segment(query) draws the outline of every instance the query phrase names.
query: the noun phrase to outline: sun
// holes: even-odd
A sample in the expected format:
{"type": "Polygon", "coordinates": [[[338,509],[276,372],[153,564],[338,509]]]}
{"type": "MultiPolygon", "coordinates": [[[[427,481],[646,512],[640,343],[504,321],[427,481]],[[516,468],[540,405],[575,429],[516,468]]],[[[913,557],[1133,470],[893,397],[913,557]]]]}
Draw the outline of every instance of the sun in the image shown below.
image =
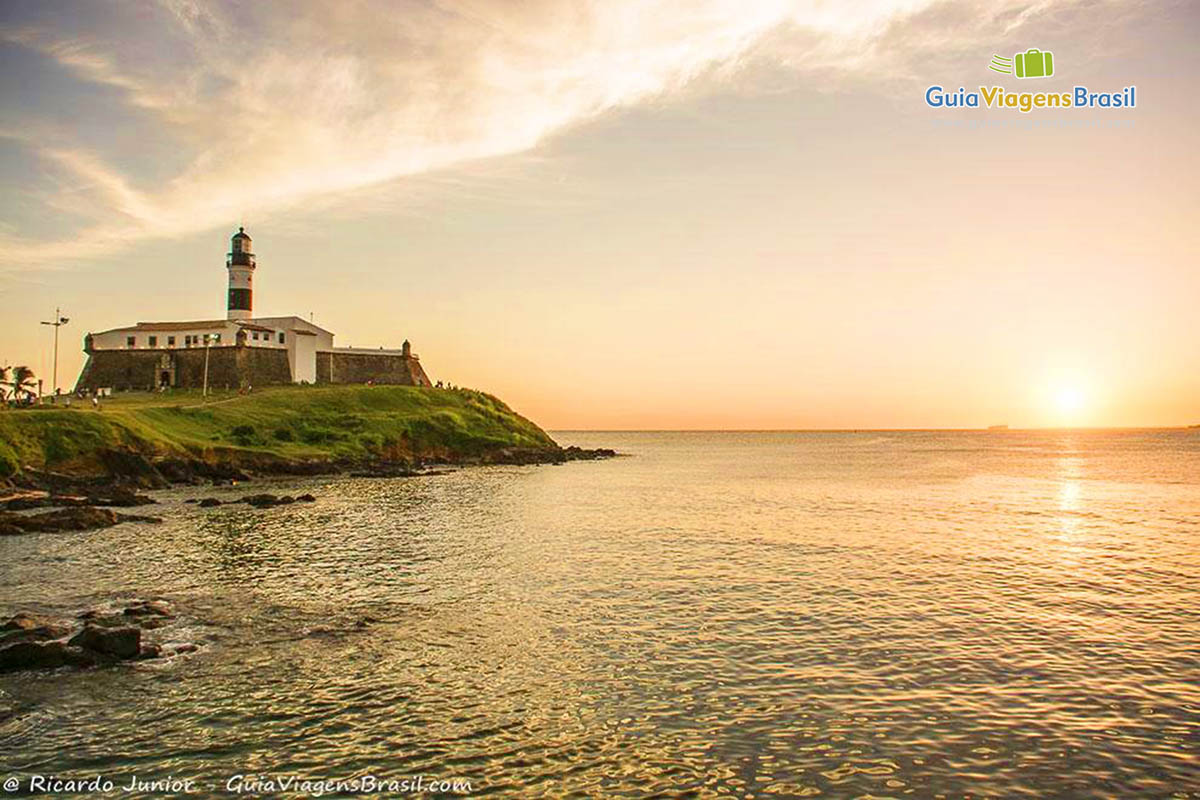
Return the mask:
{"type": "Polygon", "coordinates": [[[1080,427],[1094,424],[1104,400],[1103,383],[1100,376],[1083,364],[1048,366],[1030,386],[1030,407],[1043,425],[1063,428],[1080,427]]]}
{"type": "Polygon", "coordinates": [[[1065,386],[1058,389],[1055,400],[1058,411],[1065,416],[1075,416],[1083,410],[1086,404],[1086,398],[1082,389],[1077,386],[1065,386]]]}

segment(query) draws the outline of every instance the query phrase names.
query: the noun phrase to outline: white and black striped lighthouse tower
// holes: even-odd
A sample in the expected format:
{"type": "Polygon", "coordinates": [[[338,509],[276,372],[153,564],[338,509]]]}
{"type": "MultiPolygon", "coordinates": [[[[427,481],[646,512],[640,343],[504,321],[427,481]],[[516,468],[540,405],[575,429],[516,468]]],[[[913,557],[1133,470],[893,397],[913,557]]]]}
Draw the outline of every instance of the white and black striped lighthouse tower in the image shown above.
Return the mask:
{"type": "Polygon", "coordinates": [[[227,258],[228,283],[227,320],[243,320],[250,319],[252,315],[252,277],[256,266],[255,257],[251,250],[251,237],[245,233],[244,228],[239,227],[238,232],[231,238],[231,250],[227,258]]]}

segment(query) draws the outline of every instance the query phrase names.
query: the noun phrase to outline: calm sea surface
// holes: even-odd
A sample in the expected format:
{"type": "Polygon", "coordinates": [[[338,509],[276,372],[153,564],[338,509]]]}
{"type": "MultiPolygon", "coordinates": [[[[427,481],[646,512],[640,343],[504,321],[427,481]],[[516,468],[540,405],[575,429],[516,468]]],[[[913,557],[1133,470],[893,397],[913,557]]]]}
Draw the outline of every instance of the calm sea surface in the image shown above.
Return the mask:
{"type": "Polygon", "coordinates": [[[163,526],[126,525],[88,534],[34,535],[0,540],[0,609],[69,614],[129,597],[165,596],[183,615],[160,638],[202,644],[194,655],[104,670],[0,676],[0,773],[197,779],[203,795],[223,790],[230,776],[467,778],[476,795],[527,796],[949,797],[1200,797],[1200,431],[1183,432],[827,433],[562,433],[561,443],[615,447],[629,457],[561,466],[484,468],[413,480],[320,479],[274,484],[269,492],[313,491],[320,502],[262,511],[185,506],[183,499],[242,490],[173,490],[161,493],[163,526]]]}

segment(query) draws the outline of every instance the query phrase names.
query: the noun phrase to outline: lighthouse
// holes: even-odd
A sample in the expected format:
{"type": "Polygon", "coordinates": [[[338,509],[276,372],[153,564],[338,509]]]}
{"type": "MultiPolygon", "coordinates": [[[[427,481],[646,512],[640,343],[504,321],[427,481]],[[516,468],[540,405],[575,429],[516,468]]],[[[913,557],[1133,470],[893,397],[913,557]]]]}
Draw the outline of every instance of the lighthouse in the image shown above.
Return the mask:
{"type": "Polygon", "coordinates": [[[428,387],[433,385],[407,339],[399,349],[334,347],[334,333],[298,316],[254,316],[252,280],[257,265],[251,238],[242,227],[232,235],[226,262],[228,274],[227,319],[213,319],[148,322],[87,334],[84,341],[88,359],[76,388],[133,390],[151,387],[203,388],[223,384],[232,387],[285,384],[391,384],[428,387]]]}
{"type": "Polygon", "coordinates": [[[255,268],[255,257],[251,249],[252,241],[250,236],[244,232],[244,228],[240,227],[238,231],[231,239],[231,248],[227,258],[228,284],[227,319],[232,320],[249,320],[252,315],[252,279],[255,268]]]}

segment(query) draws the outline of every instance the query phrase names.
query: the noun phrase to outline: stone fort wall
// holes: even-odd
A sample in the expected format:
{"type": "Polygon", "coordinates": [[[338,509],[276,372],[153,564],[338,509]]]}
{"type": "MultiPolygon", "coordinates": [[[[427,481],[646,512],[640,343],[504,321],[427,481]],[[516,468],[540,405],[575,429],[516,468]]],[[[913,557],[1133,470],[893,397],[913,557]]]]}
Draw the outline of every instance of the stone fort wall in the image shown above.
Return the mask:
{"type": "MultiPolygon", "coordinates": [[[[110,387],[116,390],[141,390],[157,388],[165,372],[170,386],[181,388],[202,388],[203,382],[205,353],[203,348],[187,349],[99,350],[91,352],[77,383],[76,389],[91,389],[110,387]]],[[[260,386],[291,383],[291,374],[286,350],[230,346],[209,348],[208,382],[211,388],[242,388],[248,385],[260,386]]]]}
{"type": "MultiPolygon", "coordinates": [[[[202,388],[205,353],[203,348],[185,349],[95,350],[91,352],[76,385],[76,389],[92,390],[106,386],[118,391],[155,389],[166,375],[169,386],[180,388],[202,388]]],[[[317,382],[328,384],[365,383],[430,386],[431,382],[415,357],[386,353],[369,353],[316,352],[317,382]]],[[[239,388],[293,383],[287,351],[283,349],[236,346],[222,346],[209,348],[208,380],[210,388],[239,388]]]]}
{"type": "Polygon", "coordinates": [[[350,383],[367,383],[424,386],[432,385],[417,358],[391,353],[352,352],[317,352],[317,382],[341,384],[350,383]]]}

